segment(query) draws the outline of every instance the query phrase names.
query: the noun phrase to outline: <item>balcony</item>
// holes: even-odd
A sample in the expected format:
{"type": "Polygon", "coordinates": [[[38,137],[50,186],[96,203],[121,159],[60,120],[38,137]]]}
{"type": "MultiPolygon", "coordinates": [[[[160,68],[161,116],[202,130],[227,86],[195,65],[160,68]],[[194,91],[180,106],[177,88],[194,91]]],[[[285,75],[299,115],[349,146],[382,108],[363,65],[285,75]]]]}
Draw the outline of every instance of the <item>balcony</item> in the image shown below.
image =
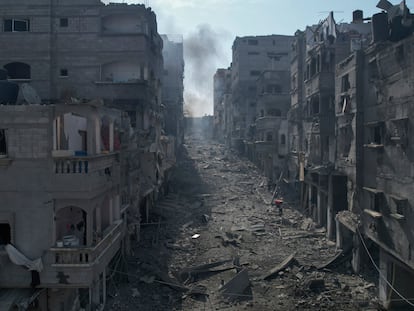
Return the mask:
{"type": "Polygon", "coordinates": [[[54,267],[86,267],[93,266],[101,257],[105,257],[106,252],[122,238],[122,220],[120,220],[108,228],[103,234],[103,239],[96,244],[94,247],[56,247],[49,249],[48,262],[54,267]]]}
{"type": "Polygon", "coordinates": [[[96,274],[101,272],[108,264],[120,248],[123,235],[123,221],[119,220],[105,231],[102,240],[92,247],[64,247],[66,248],[54,247],[49,249],[43,258],[45,267],[41,274],[42,284],[48,285],[53,284],[58,284],[63,287],[82,286],[88,286],[90,281],[96,274]]]}
{"type": "Polygon", "coordinates": [[[89,195],[93,195],[93,191],[107,186],[110,187],[115,183],[119,183],[119,153],[117,152],[88,156],[65,156],[53,157],[53,164],[50,184],[53,191],[77,192],[77,198],[81,198],[82,194],[89,195]]]}

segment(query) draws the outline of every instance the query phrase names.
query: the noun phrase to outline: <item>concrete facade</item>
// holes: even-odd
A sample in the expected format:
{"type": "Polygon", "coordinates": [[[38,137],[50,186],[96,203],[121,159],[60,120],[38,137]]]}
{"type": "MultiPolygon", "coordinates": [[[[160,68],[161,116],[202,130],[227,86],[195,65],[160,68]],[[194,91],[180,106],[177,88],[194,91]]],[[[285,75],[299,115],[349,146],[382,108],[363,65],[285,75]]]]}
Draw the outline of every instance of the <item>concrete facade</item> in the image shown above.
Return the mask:
{"type": "Polygon", "coordinates": [[[0,195],[5,204],[0,207],[0,228],[1,244],[12,244],[29,259],[41,259],[44,267],[38,275],[30,275],[27,269],[12,264],[8,255],[2,250],[2,269],[0,273],[0,287],[5,288],[30,288],[32,282],[40,310],[94,310],[104,307],[106,294],[106,277],[111,265],[120,252],[128,253],[132,241],[139,239],[140,221],[148,218],[152,207],[164,193],[170,170],[175,163],[176,149],[183,140],[183,65],[182,42],[174,45],[175,51],[164,68],[162,52],[164,42],[158,33],[155,13],[143,5],[112,4],[106,5],[97,0],[77,1],[48,0],[35,2],[19,0],[0,2],[0,41],[5,48],[0,51],[0,65],[8,71],[8,80],[21,87],[17,105],[0,106],[0,173],[11,182],[0,187],[0,195]],[[168,109],[174,109],[174,125],[164,121],[168,109]],[[165,79],[163,75],[167,69],[172,72],[174,81],[165,79]],[[31,105],[37,98],[37,92],[43,105],[31,105]],[[165,81],[165,101],[162,96],[162,81],[165,81]]]}

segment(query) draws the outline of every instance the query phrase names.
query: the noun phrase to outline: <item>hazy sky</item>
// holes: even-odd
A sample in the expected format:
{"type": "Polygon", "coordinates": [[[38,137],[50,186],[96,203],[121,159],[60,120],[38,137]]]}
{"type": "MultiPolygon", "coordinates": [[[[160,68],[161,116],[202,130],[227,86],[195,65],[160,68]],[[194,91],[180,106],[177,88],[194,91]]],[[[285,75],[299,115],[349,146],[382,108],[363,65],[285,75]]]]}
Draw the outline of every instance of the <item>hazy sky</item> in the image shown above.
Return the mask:
{"type": "MultiPolygon", "coordinates": [[[[110,0],[115,2],[143,3],[151,7],[157,15],[159,33],[184,34],[186,71],[185,76],[185,94],[186,102],[195,115],[213,114],[212,81],[215,70],[219,67],[228,67],[231,61],[231,46],[235,36],[258,35],[278,34],[293,35],[297,29],[303,30],[306,25],[316,24],[319,20],[323,19],[333,10],[336,22],[350,22],[352,18],[352,12],[356,9],[364,10],[364,18],[381,11],[376,6],[379,0],[236,0],[156,0],[128,1],[110,0]]],[[[408,7],[414,9],[414,0],[406,0],[408,7]]],[[[389,1],[396,4],[401,1],[389,1]]]]}

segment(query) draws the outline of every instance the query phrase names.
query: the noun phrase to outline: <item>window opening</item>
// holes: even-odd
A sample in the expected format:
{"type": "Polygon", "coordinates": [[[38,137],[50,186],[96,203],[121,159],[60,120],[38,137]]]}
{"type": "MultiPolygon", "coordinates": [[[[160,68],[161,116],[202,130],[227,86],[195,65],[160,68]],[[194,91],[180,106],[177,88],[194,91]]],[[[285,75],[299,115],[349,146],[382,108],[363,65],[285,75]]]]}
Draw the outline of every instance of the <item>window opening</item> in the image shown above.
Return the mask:
{"type": "Polygon", "coordinates": [[[30,31],[30,23],[29,19],[21,19],[23,20],[17,19],[5,19],[3,24],[4,28],[3,28],[5,32],[25,32],[30,31]]]}
{"type": "Polygon", "coordinates": [[[0,245],[4,245],[12,243],[11,242],[11,228],[9,224],[7,223],[0,223],[0,245]]]}
{"type": "Polygon", "coordinates": [[[6,133],[5,129],[0,129],[0,158],[8,156],[7,155],[7,148],[6,133]]]}
{"type": "Polygon", "coordinates": [[[68,18],[60,18],[60,27],[68,27],[69,23],[68,22],[68,18]]]}

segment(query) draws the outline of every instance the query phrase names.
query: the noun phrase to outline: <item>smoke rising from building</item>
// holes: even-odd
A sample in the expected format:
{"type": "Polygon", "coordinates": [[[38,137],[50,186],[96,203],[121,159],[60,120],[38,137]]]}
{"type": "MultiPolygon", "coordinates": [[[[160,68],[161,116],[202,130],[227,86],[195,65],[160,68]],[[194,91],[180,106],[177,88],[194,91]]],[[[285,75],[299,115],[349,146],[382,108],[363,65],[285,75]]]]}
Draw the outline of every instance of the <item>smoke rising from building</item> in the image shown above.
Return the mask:
{"type": "Polygon", "coordinates": [[[184,39],[185,75],[185,92],[184,96],[187,113],[193,116],[200,116],[213,113],[213,82],[212,77],[217,67],[224,63],[228,62],[223,46],[230,38],[230,34],[225,31],[219,31],[213,28],[208,24],[202,24],[197,27],[195,31],[189,33],[184,39]]]}

